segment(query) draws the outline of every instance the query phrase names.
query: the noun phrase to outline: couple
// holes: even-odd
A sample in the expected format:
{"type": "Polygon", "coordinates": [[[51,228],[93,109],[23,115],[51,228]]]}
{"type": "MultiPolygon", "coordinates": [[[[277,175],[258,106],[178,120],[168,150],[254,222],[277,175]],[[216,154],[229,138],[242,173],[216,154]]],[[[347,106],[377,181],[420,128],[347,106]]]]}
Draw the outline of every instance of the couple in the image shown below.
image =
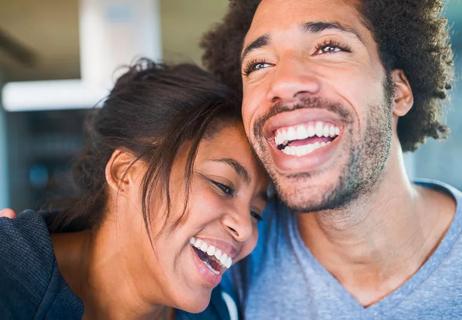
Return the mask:
{"type": "MultiPolygon", "coordinates": [[[[441,1],[247,0],[234,0],[223,22],[204,38],[206,66],[227,85],[242,93],[242,123],[234,108],[232,94],[207,75],[193,67],[139,67],[120,79],[93,123],[101,141],[93,137],[91,147],[107,156],[100,158],[84,155],[97,171],[84,167],[77,174],[89,192],[67,215],[39,217],[33,212],[22,213],[16,220],[3,219],[1,228],[31,236],[30,219],[43,229],[51,258],[52,282],[56,287],[54,296],[38,297],[25,286],[16,292],[18,299],[28,293],[52,311],[56,301],[63,302],[58,312],[75,307],[88,318],[143,318],[169,312],[163,305],[195,313],[205,308],[211,295],[213,301],[203,313],[194,315],[178,311],[169,316],[181,319],[208,319],[233,317],[229,294],[212,290],[227,267],[250,253],[255,244],[266,184],[264,174],[245,141],[245,134],[272,180],[278,196],[269,200],[259,228],[259,244],[252,254],[226,274],[223,285],[236,298],[245,319],[454,319],[462,317],[462,270],[458,266],[462,258],[460,192],[444,183],[425,181],[411,183],[405,172],[401,153],[414,150],[428,137],[443,137],[448,129],[439,121],[442,104],[451,85],[452,58],[445,21],[440,17],[441,1]],[[46,226],[52,231],[81,231],[74,233],[53,233],[50,241],[46,226]],[[174,75],[176,68],[185,73],[174,75]],[[88,208],[88,216],[80,215],[88,208]]],[[[24,282],[36,279],[24,270],[24,282]]]]}

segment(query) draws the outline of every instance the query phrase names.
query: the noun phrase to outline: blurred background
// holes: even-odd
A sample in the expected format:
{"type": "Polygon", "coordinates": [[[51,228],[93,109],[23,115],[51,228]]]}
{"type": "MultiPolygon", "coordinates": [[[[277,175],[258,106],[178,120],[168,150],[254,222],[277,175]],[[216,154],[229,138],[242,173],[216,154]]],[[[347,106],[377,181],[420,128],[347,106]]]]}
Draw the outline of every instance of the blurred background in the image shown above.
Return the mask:
{"type": "MultiPolygon", "coordinates": [[[[201,51],[198,44],[202,34],[222,18],[227,8],[228,0],[0,0],[0,190],[0,208],[11,207],[17,210],[40,207],[47,199],[71,193],[70,164],[82,145],[82,123],[87,109],[92,107],[105,95],[113,80],[117,76],[116,67],[129,63],[137,56],[145,56],[168,62],[186,61],[200,63],[201,51]]],[[[406,155],[406,164],[412,177],[423,177],[441,179],[462,189],[462,171],[459,167],[462,157],[462,0],[447,0],[445,11],[452,29],[452,42],[457,61],[456,72],[457,81],[446,116],[452,131],[450,138],[444,142],[429,141],[415,153],[406,155]]]]}

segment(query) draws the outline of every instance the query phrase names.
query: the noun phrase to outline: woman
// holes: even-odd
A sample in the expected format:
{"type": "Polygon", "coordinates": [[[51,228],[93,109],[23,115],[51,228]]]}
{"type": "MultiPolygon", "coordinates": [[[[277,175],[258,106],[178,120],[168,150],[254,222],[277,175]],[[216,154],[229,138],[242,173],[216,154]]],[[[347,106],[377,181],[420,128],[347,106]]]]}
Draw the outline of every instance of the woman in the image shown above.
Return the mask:
{"type": "Polygon", "coordinates": [[[87,128],[88,141],[75,167],[75,180],[81,191],[79,197],[59,213],[42,214],[27,210],[14,219],[0,218],[0,315],[5,319],[154,319],[173,317],[173,308],[195,313],[204,310],[209,303],[212,289],[218,285],[224,271],[252,250],[257,240],[256,224],[265,205],[266,176],[252,153],[241,124],[239,105],[227,88],[218,83],[205,72],[192,65],[163,66],[142,59],[119,79],[101,109],[96,111],[87,128]]]}

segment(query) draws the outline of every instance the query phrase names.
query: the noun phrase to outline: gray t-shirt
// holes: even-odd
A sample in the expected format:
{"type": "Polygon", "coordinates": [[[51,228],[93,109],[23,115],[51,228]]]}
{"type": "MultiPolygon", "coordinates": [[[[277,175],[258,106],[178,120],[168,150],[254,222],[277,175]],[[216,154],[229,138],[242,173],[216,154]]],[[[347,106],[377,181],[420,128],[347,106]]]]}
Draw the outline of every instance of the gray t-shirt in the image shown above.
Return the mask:
{"type": "Polygon", "coordinates": [[[457,202],[457,212],[446,235],[433,254],[420,269],[404,284],[382,300],[367,308],[362,307],[316,259],[304,245],[299,234],[294,215],[279,203],[271,203],[265,213],[265,220],[261,225],[259,242],[255,251],[242,263],[235,266],[232,274],[234,283],[241,305],[241,309],[246,319],[397,319],[417,319],[421,320],[434,319],[462,319],[462,241],[461,237],[462,223],[462,193],[450,186],[434,182],[419,182],[426,187],[438,189],[453,196],[457,202]]]}

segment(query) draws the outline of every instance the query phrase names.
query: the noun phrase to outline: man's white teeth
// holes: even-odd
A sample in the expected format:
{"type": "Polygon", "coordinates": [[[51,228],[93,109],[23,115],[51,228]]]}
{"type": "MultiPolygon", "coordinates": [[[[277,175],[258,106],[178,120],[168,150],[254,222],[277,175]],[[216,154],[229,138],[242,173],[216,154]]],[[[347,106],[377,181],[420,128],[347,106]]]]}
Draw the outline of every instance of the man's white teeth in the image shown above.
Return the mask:
{"type": "Polygon", "coordinates": [[[232,265],[232,259],[225,253],[221,251],[221,250],[210,244],[208,244],[203,240],[192,237],[190,240],[190,244],[210,256],[214,256],[220,263],[223,267],[228,268],[232,265]]]}
{"type": "Polygon", "coordinates": [[[281,150],[284,153],[288,155],[300,157],[309,154],[322,147],[326,145],[332,143],[330,142],[316,142],[316,143],[298,146],[288,146],[281,150]]]}
{"type": "Polygon", "coordinates": [[[275,133],[275,140],[276,146],[287,143],[288,141],[301,140],[317,136],[318,137],[328,137],[333,138],[339,135],[340,129],[332,124],[319,121],[317,121],[290,127],[282,128],[278,129],[275,133]]]}

